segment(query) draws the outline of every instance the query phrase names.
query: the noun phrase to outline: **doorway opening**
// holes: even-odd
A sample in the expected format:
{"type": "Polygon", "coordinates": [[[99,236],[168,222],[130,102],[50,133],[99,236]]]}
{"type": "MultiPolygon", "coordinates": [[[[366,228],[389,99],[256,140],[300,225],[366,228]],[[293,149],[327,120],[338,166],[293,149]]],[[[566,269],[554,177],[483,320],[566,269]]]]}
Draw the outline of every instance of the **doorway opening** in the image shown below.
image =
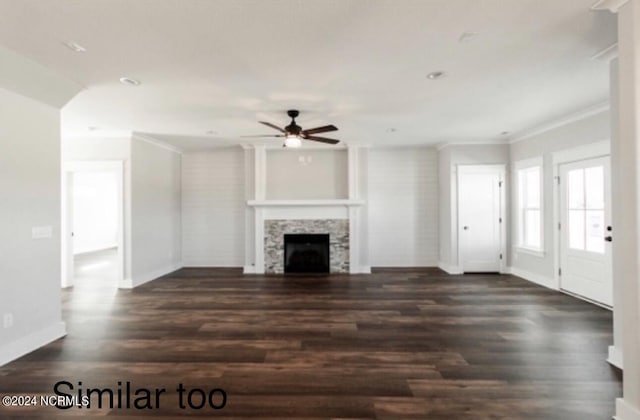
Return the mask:
{"type": "Polygon", "coordinates": [[[94,289],[115,289],[123,283],[124,276],[123,223],[123,161],[84,161],[66,163],[63,168],[62,177],[62,287],[75,286],[94,289]]]}

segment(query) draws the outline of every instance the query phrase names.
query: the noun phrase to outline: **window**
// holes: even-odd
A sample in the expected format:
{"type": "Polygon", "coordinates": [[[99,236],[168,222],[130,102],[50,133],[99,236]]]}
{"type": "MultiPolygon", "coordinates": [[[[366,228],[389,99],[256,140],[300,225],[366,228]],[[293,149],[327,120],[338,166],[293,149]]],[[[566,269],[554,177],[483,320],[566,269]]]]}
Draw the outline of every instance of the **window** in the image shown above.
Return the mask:
{"type": "Polygon", "coordinates": [[[605,245],[602,239],[605,235],[604,169],[603,165],[572,170],[568,172],[568,201],[567,205],[568,215],[569,247],[576,250],[580,250],[603,254],[605,253],[605,245]]]}
{"type": "Polygon", "coordinates": [[[543,250],[543,228],[542,183],[542,158],[529,160],[516,163],[517,172],[518,206],[517,223],[518,221],[518,237],[517,244],[521,248],[539,252],[543,250]]]}

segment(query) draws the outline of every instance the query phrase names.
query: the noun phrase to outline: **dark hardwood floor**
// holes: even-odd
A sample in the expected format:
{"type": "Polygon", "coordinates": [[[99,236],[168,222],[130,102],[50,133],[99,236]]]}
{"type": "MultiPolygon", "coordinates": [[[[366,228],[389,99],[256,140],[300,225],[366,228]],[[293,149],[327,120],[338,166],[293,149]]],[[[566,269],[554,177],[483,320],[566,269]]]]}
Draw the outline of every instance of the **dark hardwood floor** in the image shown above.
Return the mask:
{"type": "MultiPolygon", "coordinates": [[[[611,312],[510,276],[486,275],[449,276],[438,270],[383,270],[364,276],[242,276],[239,271],[219,269],[184,269],[131,291],[116,291],[104,286],[80,287],[63,292],[64,317],[68,328],[68,336],[0,368],[0,395],[49,395],[58,381],[68,381],[75,389],[108,388],[126,394],[125,383],[129,380],[132,390],[165,388],[159,399],[159,408],[116,408],[97,408],[98,398],[94,392],[90,408],[0,407],[0,418],[24,417],[115,416],[120,418],[193,416],[235,418],[371,418],[462,419],[610,419],[614,412],[614,399],[621,395],[621,373],[605,362],[608,345],[612,344],[612,317],[611,312]],[[192,390],[192,405],[201,404],[200,390],[223,389],[227,397],[225,408],[180,409],[177,386],[184,384],[183,406],[192,390]]],[[[215,391],[213,404],[221,405],[221,392],[215,391]]],[[[109,404],[106,392],[102,402],[109,404]]]]}

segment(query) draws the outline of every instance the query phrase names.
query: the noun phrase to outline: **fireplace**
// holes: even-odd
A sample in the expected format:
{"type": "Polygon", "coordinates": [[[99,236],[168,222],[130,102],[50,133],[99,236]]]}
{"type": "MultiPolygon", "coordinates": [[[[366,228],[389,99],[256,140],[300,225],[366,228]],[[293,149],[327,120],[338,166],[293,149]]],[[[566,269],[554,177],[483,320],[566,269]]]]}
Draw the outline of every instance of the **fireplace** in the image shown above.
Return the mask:
{"type": "Polygon", "coordinates": [[[328,243],[329,273],[349,273],[350,263],[350,249],[349,220],[343,219],[266,219],[264,223],[264,239],[262,243],[264,255],[264,272],[268,274],[280,274],[291,271],[285,271],[285,266],[287,259],[285,252],[285,236],[310,235],[328,236],[328,243]]]}
{"type": "Polygon", "coordinates": [[[284,269],[285,273],[330,273],[330,234],[284,234],[284,269]]]}

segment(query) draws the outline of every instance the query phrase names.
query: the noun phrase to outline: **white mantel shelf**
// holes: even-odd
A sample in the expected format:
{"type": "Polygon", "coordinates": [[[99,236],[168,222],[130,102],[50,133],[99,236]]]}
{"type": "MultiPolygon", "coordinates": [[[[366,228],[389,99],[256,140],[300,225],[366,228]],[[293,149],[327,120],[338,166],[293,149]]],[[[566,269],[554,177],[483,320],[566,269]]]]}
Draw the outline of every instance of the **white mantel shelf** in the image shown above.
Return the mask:
{"type": "Polygon", "coordinates": [[[247,205],[253,207],[329,207],[344,206],[348,207],[357,206],[364,206],[364,200],[338,199],[329,199],[327,200],[251,200],[247,201],[247,205]]]}

